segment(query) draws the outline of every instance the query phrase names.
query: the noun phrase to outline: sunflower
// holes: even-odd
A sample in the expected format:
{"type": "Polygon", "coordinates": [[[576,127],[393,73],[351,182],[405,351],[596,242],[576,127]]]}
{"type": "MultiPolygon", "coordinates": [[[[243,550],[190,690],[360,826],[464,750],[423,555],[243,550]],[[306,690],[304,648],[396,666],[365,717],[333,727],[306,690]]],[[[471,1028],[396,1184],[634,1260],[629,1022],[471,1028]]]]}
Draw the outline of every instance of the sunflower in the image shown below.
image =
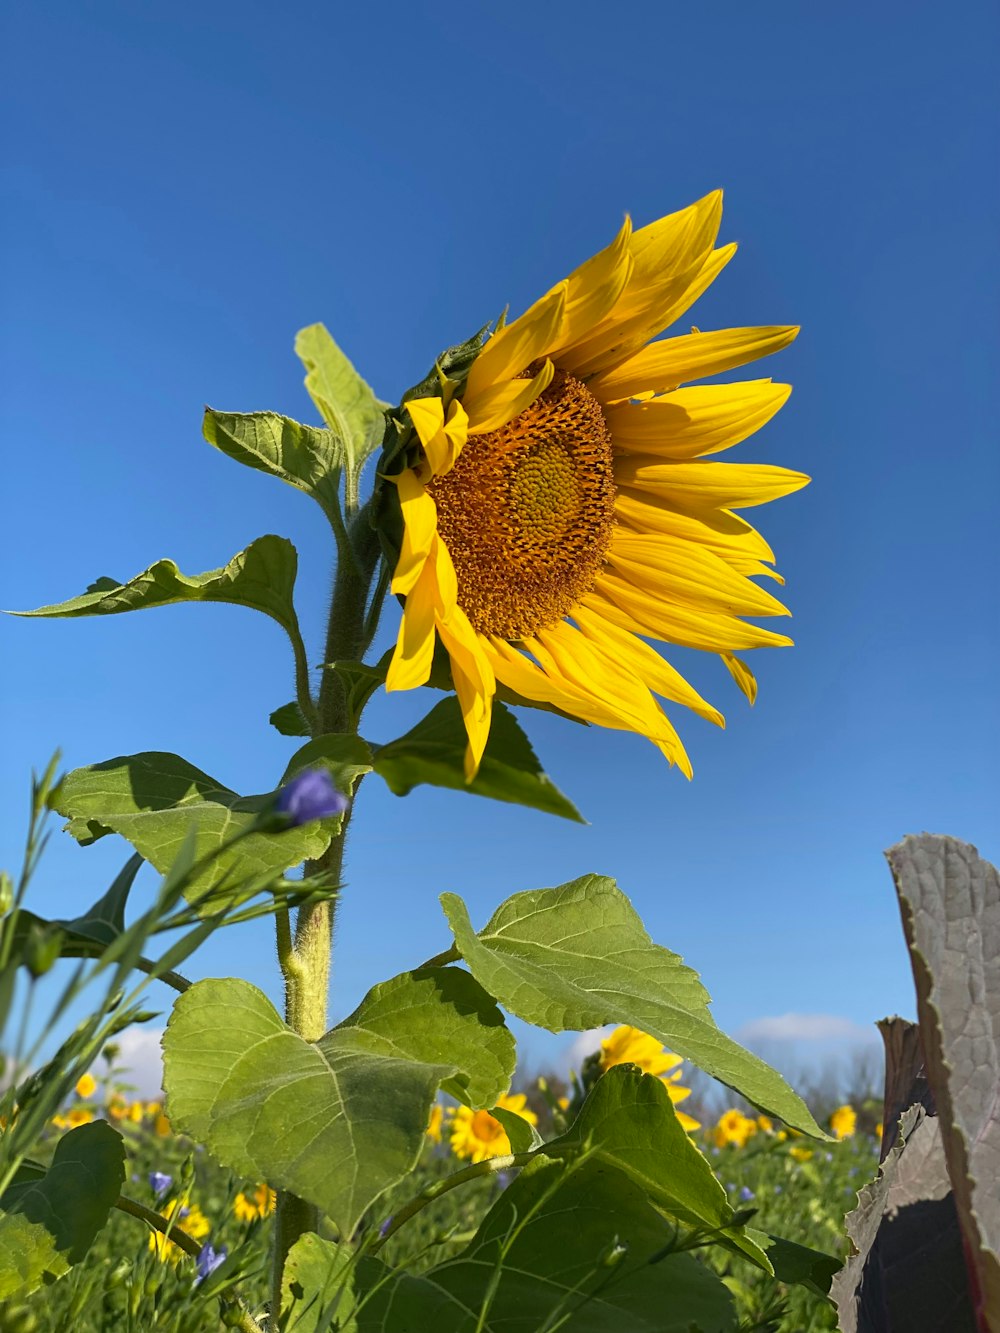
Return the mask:
{"type": "MultiPolygon", "coordinates": [[[[475,1111],[468,1107],[458,1106],[451,1117],[450,1141],[452,1150],[457,1157],[478,1163],[492,1157],[505,1156],[511,1153],[511,1145],[507,1134],[499,1120],[485,1110],[475,1111]]],[[[526,1097],[522,1094],[500,1095],[495,1106],[513,1112],[532,1125],[537,1125],[537,1115],[527,1107],[526,1097]]]]}
{"type": "Polygon", "coordinates": [[[836,1138],[841,1140],[854,1135],[857,1123],[857,1114],[851,1105],[845,1104],[836,1109],[830,1116],[830,1126],[836,1138]]]}
{"type": "Polygon", "coordinates": [[[809,479],[801,473],[767,465],[700,461],[747,438],[778,411],[791,389],[765,380],[684,387],[782,349],[797,336],[795,327],[737,328],[649,341],[686,311],[733,256],[735,245],[714,248],[721,217],[721,191],[691,206],[634,232],[628,217],[613,242],[485,342],[465,373],[426,382],[397,413],[397,445],[383,453],[383,476],[396,487],[403,524],[390,586],[406,602],[386,689],[407,690],[427,682],[438,639],[447,653],[468,736],[466,778],[474,777],[485,748],[498,681],[523,699],[556,707],[582,721],[643,734],[690,777],[692,768],[677,733],[655,696],[681,705],[722,726],[723,718],[646,640],[717,652],[752,703],[757,686],[737,651],[792,641],[741,618],[789,614],[753,577],[774,574],[769,544],[733,510],[763,503],[801,488],[809,479]]]}
{"type": "Polygon", "coordinates": [[[757,1122],[734,1108],[722,1114],[711,1133],[715,1146],[722,1148],[730,1144],[743,1148],[752,1136],[758,1132],[757,1122]]]}
{"type": "Polygon", "coordinates": [[[263,1183],[246,1190],[238,1192],[233,1203],[233,1212],[238,1221],[245,1223],[253,1222],[264,1218],[274,1211],[276,1200],[275,1191],[263,1183]]]}
{"type": "MultiPolygon", "coordinates": [[[[204,1213],[196,1204],[186,1204],[182,1198],[172,1202],[164,1209],[160,1210],[160,1215],[174,1228],[181,1229],[193,1240],[202,1240],[210,1233],[211,1225],[204,1213]]],[[[169,1236],[159,1231],[151,1230],[148,1241],[148,1247],[159,1260],[175,1264],[182,1258],[184,1252],[169,1236]]]]}
{"type": "Polygon", "coordinates": [[[601,1042],[600,1063],[602,1072],[620,1064],[634,1064],[646,1073],[661,1079],[675,1109],[675,1115],[687,1133],[700,1128],[700,1123],[684,1112],[676,1110],[676,1105],[691,1095],[691,1089],[680,1085],[682,1057],[666,1050],[656,1038],[632,1026],[621,1025],[601,1042]]]}

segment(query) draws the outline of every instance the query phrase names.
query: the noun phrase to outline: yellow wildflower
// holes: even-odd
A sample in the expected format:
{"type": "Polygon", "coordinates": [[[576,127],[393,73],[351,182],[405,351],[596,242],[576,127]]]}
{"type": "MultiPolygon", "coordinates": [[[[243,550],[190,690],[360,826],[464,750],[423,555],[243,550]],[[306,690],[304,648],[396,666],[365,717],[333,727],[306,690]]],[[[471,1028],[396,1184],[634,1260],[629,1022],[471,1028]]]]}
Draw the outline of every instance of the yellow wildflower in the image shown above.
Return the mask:
{"type": "Polygon", "coordinates": [[[757,1116],[756,1121],[757,1126],[760,1131],[768,1134],[773,1133],[773,1123],[771,1119],[765,1115],[762,1114],[757,1116]]]}
{"type": "MultiPolygon", "coordinates": [[[[454,1112],[451,1119],[450,1140],[452,1150],[457,1157],[476,1163],[495,1157],[511,1154],[511,1147],[509,1138],[501,1123],[486,1110],[474,1111],[469,1107],[460,1106],[454,1112]]],[[[498,1108],[514,1112],[531,1125],[537,1125],[537,1116],[527,1106],[527,1098],[522,1094],[500,1096],[495,1104],[498,1108]]]]}
{"type": "Polygon", "coordinates": [[[800,1163],[808,1162],[813,1158],[813,1150],[798,1145],[790,1147],[789,1152],[790,1156],[800,1163]]]}
{"type": "MultiPolygon", "coordinates": [[[[677,1104],[690,1096],[691,1090],[677,1083],[681,1076],[682,1057],[666,1050],[656,1038],[632,1026],[620,1025],[601,1044],[601,1068],[605,1071],[617,1065],[629,1063],[637,1065],[642,1071],[661,1079],[675,1108],[677,1104]]],[[[684,1112],[674,1111],[684,1130],[691,1132],[700,1127],[699,1123],[684,1112]]]]}
{"type": "Polygon", "coordinates": [[[841,1140],[851,1136],[855,1133],[857,1118],[856,1112],[848,1103],[836,1109],[830,1116],[830,1126],[837,1139],[841,1140]]]}
{"type": "Polygon", "coordinates": [[[91,1097],[95,1091],[97,1086],[96,1079],[89,1071],[80,1077],[75,1086],[75,1091],[77,1096],[84,1099],[91,1097]]]}
{"type": "Polygon", "coordinates": [[[431,1109],[429,1121],[426,1131],[426,1135],[431,1142],[437,1144],[441,1142],[444,1119],[444,1109],[440,1103],[435,1102],[431,1109]]]}
{"type": "Polygon", "coordinates": [[[262,1219],[274,1211],[276,1199],[274,1190],[262,1183],[249,1190],[239,1192],[234,1200],[233,1211],[238,1221],[248,1223],[262,1219]]]}
{"type": "Polygon", "coordinates": [[[731,1144],[742,1148],[757,1131],[757,1122],[735,1109],[731,1109],[720,1117],[712,1133],[715,1145],[721,1148],[731,1144]]]}
{"type": "MultiPolygon", "coordinates": [[[[171,1203],[159,1214],[172,1224],[172,1230],[181,1230],[195,1241],[203,1240],[210,1233],[211,1225],[201,1209],[195,1204],[188,1204],[180,1199],[171,1203]]],[[[173,1240],[157,1231],[151,1231],[148,1243],[149,1249],[162,1261],[176,1264],[185,1252],[173,1240]]]]}

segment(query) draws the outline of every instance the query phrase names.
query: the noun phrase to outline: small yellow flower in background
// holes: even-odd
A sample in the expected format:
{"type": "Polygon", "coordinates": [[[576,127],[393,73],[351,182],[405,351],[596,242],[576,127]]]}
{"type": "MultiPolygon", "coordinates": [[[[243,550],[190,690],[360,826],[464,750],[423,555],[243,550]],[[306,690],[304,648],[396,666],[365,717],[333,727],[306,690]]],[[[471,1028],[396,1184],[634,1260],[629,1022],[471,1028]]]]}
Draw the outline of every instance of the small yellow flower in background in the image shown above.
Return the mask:
{"type": "Polygon", "coordinates": [[[113,1120],[121,1120],[126,1116],[128,1109],[128,1104],[120,1094],[116,1093],[109,1098],[106,1108],[108,1116],[113,1120]]]}
{"type": "Polygon", "coordinates": [[[441,1142],[444,1119],[444,1110],[441,1104],[436,1102],[431,1109],[430,1117],[426,1132],[428,1139],[433,1143],[437,1144],[441,1142]]]}
{"type": "MultiPolygon", "coordinates": [[[[601,1044],[601,1067],[604,1072],[618,1065],[630,1063],[639,1067],[643,1072],[660,1078],[666,1088],[671,1101],[675,1106],[691,1095],[691,1090],[679,1084],[683,1057],[666,1050],[656,1038],[632,1026],[620,1025],[601,1044]]],[[[674,1110],[678,1119],[687,1133],[700,1128],[700,1124],[686,1113],[674,1110]]]]}
{"type": "MultiPolygon", "coordinates": [[[[196,1204],[187,1204],[180,1199],[170,1203],[160,1214],[177,1229],[182,1230],[195,1241],[202,1240],[210,1233],[211,1225],[206,1216],[196,1204]]],[[[171,1239],[157,1231],[151,1231],[148,1243],[149,1249],[162,1261],[175,1264],[184,1256],[184,1251],[171,1239]]]]}
{"type": "Polygon", "coordinates": [[[756,1121],[757,1126],[760,1131],[769,1134],[774,1132],[774,1128],[772,1120],[765,1115],[762,1114],[757,1116],[756,1121]]]}
{"type": "Polygon", "coordinates": [[[777,1142],[785,1142],[789,1136],[787,1130],[781,1129],[775,1135],[777,1142]]]}
{"type": "Polygon", "coordinates": [[[793,327],[738,328],[650,340],[686,313],[735,253],[735,245],[715,246],[723,208],[718,191],[635,232],[628,217],[613,241],[484,343],[460,389],[445,381],[444,395],[410,398],[397,416],[416,433],[402,469],[391,455],[385,465],[399,500],[403,528],[392,573],[392,591],[406,600],[386,690],[410,690],[427,682],[437,639],[447,654],[468,737],[466,779],[475,777],[485,748],[498,684],[592,724],[645,736],[690,778],[692,770],[683,744],[656,697],[681,705],[721,726],[724,718],[646,640],[716,653],[752,704],[757,682],[737,651],[792,642],[752,621],[789,612],[753,579],[775,578],[772,549],[752,525],[734,512],[788,495],[808,483],[804,474],[771,465],[703,461],[747,439],[780,410],[791,389],[768,379],[694,385],[788,347],[799,331],[793,327]]]}
{"type": "Polygon", "coordinates": [[[161,1112],[156,1117],[153,1124],[154,1133],[160,1137],[167,1137],[171,1135],[172,1131],[171,1123],[165,1113],[161,1112]]]}
{"type": "MultiPolygon", "coordinates": [[[[508,1135],[498,1120],[485,1110],[474,1111],[469,1107],[459,1106],[453,1113],[451,1120],[450,1142],[453,1153],[458,1157],[476,1163],[491,1158],[510,1154],[511,1147],[508,1135]]],[[[500,1096],[496,1103],[497,1108],[514,1112],[531,1125],[537,1125],[537,1116],[527,1106],[527,1098],[522,1094],[500,1096]]]]}
{"type": "Polygon", "coordinates": [[[736,1109],[731,1109],[721,1116],[712,1131],[712,1137],[716,1146],[721,1148],[731,1144],[742,1148],[753,1135],[757,1133],[758,1127],[756,1121],[746,1116],[736,1109]]]}
{"type": "Polygon", "coordinates": [[[92,1122],[95,1117],[93,1109],[86,1107],[73,1107],[64,1114],[58,1114],[52,1117],[51,1124],[58,1129],[72,1129],[92,1122]]]}
{"type": "Polygon", "coordinates": [[[557,1099],[557,1105],[560,1110],[564,1112],[568,1110],[570,1106],[570,1098],[566,1096],[562,1096],[557,1099]]]}
{"type": "Polygon", "coordinates": [[[262,1219],[274,1211],[276,1199],[274,1190],[262,1183],[247,1192],[241,1191],[236,1195],[233,1206],[233,1212],[238,1221],[247,1223],[262,1219]]]}
{"type": "Polygon", "coordinates": [[[91,1097],[94,1093],[97,1087],[97,1081],[91,1073],[88,1072],[80,1077],[75,1086],[75,1091],[77,1096],[84,1099],[91,1097]]]}
{"type": "Polygon", "coordinates": [[[789,1150],[789,1155],[802,1164],[811,1160],[813,1156],[813,1150],[799,1146],[792,1146],[789,1150]]]}
{"type": "Polygon", "coordinates": [[[857,1118],[856,1112],[849,1104],[845,1104],[835,1110],[830,1117],[830,1127],[838,1140],[850,1137],[855,1133],[857,1118]]]}
{"type": "Polygon", "coordinates": [[[883,1137],[883,1126],[881,1122],[878,1122],[875,1127],[875,1135],[878,1140],[881,1141],[883,1137]]]}

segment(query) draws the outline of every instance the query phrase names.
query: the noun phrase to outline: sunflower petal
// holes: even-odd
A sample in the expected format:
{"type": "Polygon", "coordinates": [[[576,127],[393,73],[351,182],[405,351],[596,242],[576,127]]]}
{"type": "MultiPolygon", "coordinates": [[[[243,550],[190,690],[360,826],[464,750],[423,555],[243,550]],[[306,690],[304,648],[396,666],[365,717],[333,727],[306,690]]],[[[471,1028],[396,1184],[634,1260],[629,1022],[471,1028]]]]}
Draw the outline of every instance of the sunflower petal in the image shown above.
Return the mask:
{"type": "Polygon", "coordinates": [[[486,391],[523,373],[530,364],[547,354],[549,348],[558,342],[565,312],[568,284],[564,281],[558,284],[517,319],[490,338],[473,363],[466,384],[463,401],[471,419],[478,429],[487,429],[481,426],[478,400],[486,391]]]}
{"type": "Polygon", "coordinates": [[[635,634],[616,625],[585,604],[578,604],[572,611],[573,618],[585,635],[600,647],[605,656],[642,680],[651,691],[668,700],[682,705],[719,726],[724,726],[724,716],[711,705],[667,662],[649,645],[635,634]]]}
{"type": "Polygon", "coordinates": [[[605,409],[605,414],[616,448],[666,459],[687,460],[718,452],[739,444],[760,428],[777,413],[791,393],[791,386],[766,380],[686,387],[641,403],[617,403],[605,409]]]}
{"type": "Polygon", "coordinates": [[[571,347],[588,333],[610,313],[624,290],[632,273],[633,263],[629,245],[632,233],[631,220],[627,215],[623,225],[612,243],[575,270],[568,279],[568,290],[564,319],[557,346],[547,349],[550,355],[557,356],[560,350],[571,347]]]}
{"type": "Polygon", "coordinates": [[[470,783],[478,771],[490,732],[493,698],[496,691],[495,676],[479,637],[461,608],[456,606],[450,617],[439,625],[439,635],[450,657],[452,677],[468,737],[468,745],[465,758],[465,779],[470,783]]]}
{"type": "Polygon", "coordinates": [[[757,695],[757,681],[752,671],[742,660],[729,653],[722,653],[722,659],[739,687],[748,700],[751,706],[755,703],[757,695]]]}
{"type": "Polygon", "coordinates": [[[411,591],[420,575],[431,549],[437,530],[437,510],[433,499],[412,468],[406,470],[395,477],[403,521],[403,532],[400,552],[391,583],[392,592],[398,595],[406,595],[411,591]]]}
{"type": "Polygon", "coordinates": [[[692,333],[651,343],[619,364],[588,381],[588,388],[604,403],[630,398],[646,390],[667,391],[687,382],[707,378],[781,350],[795,339],[800,329],[790,326],[766,326],[692,333]]]}
{"type": "Polygon", "coordinates": [[[533,379],[514,379],[505,381],[483,391],[476,400],[474,422],[470,427],[470,434],[484,433],[498,429],[530,406],[551,383],[556,369],[550,360],[546,360],[533,379]]]}
{"type": "Polygon", "coordinates": [[[718,652],[769,646],[790,646],[793,641],[788,637],[714,610],[707,610],[682,604],[665,603],[662,598],[635,587],[632,583],[612,574],[606,574],[597,580],[589,605],[598,607],[603,614],[625,628],[686,647],[718,652]]]}
{"type": "Polygon", "coordinates": [[[717,554],[692,542],[660,534],[644,536],[618,529],[614,534],[607,558],[609,563],[637,587],[656,596],[696,607],[718,609],[730,615],[770,616],[791,614],[771,593],[735,571],[717,554]]]}
{"type": "Polygon", "coordinates": [[[386,691],[395,691],[411,689],[424,684],[430,675],[434,649],[437,599],[436,581],[432,561],[427,561],[413,589],[407,597],[401,621],[395,650],[387,672],[386,691]]]}
{"type": "Polygon", "coordinates": [[[738,558],[774,562],[774,553],[762,535],[743,518],[726,509],[701,509],[697,514],[687,513],[653,501],[643,492],[619,487],[615,499],[616,516],[619,522],[640,533],[664,533],[692,540],[717,551],[731,565],[738,558]]]}
{"type": "Polygon", "coordinates": [[[616,482],[651,492],[686,509],[700,508],[735,509],[756,506],[795,492],[809,483],[810,479],[806,474],[767,464],[687,463],[665,463],[640,455],[628,455],[615,460],[616,482]]]}

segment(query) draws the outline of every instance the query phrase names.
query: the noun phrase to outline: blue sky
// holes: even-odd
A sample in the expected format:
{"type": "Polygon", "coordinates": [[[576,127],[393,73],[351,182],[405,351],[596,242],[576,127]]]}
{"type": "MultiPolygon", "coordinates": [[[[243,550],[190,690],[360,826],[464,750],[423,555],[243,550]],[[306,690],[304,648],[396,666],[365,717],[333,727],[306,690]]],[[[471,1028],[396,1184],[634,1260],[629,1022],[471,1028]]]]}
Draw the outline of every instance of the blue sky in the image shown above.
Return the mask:
{"type": "MultiPolygon", "coordinates": [[[[368,986],[445,947],[437,893],[460,891],[478,923],[509,893],[596,871],[616,875],[656,938],[701,971],[727,1030],[789,1014],[834,1016],[848,1033],[889,1012],[912,1012],[912,986],[884,849],[910,831],[953,832],[997,860],[997,469],[995,63],[1000,17],[990,3],[846,5],[630,5],[617,22],[600,3],[336,6],[241,4],[145,6],[108,2],[19,7],[8,13],[3,152],[4,320],[0,408],[5,445],[5,544],[0,605],[26,608],[73,596],[100,574],[125,579],[166,554],[192,573],[219,566],[263,531],[289,535],[300,547],[299,610],[317,661],[331,553],[322,513],[304,497],[219,456],[200,439],[201,408],[272,409],[315,421],[291,347],[296,329],[322,319],[382,397],[395,401],[443,349],[510,305],[514,314],[612,236],[628,210],[638,226],[721,186],[727,191],[722,236],[741,252],[690,317],[702,328],[798,322],[801,339],[761,370],[796,386],[787,408],[737,455],[810,472],[812,487],[757,514],[785,575],[796,648],[754,655],[761,697],[750,711],[717,660],[673,655],[729,719],[725,734],[691,716],[678,719],[697,772],[690,785],[645,742],[531,713],[523,718],[546,768],[591,820],[585,828],[458,794],[420,790],[402,802],[369,782],[358,805],[339,925],[333,1012],[345,1014],[368,986]]],[[[237,608],[174,608],[93,622],[3,621],[2,864],[18,861],[28,772],[59,745],[68,767],[147,749],[171,749],[239,790],[269,789],[292,751],[266,719],[290,694],[287,648],[273,623],[237,608]]],[[[37,885],[37,910],[69,914],[99,893],[126,853],[110,839],[84,851],[57,832],[37,885]]],[[[196,976],[240,972],[278,996],[269,930],[261,923],[210,943],[189,970],[196,976]]],[[[378,741],[400,734],[434,699],[395,696],[372,707],[366,729],[378,741]]]]}

